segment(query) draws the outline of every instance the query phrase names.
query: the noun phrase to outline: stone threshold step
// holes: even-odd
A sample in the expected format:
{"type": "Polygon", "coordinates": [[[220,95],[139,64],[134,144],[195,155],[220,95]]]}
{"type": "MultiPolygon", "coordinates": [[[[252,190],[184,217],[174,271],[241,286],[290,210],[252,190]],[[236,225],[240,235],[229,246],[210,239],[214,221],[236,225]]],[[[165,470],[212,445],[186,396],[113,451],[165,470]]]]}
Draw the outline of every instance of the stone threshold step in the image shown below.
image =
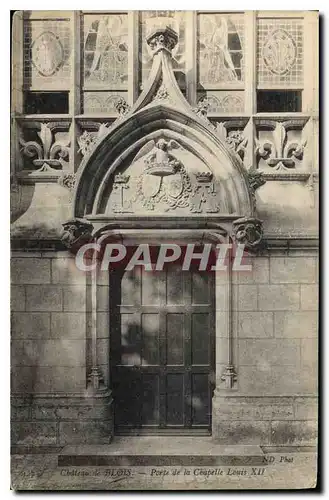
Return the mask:
{"type": "Polygon", "coordinates": [[[61,449],[61,455],[198,455],[214,455],[218,456],[225,455],[235,455],[239,456],[252,455],[263,455],[262,447],[255,445],[224,445],[218,444],[210,437],[205,437],[177,436],[173,437],[163,436],[140,436],[128,437],[116,436],[111,443],[99,445],[86,445],[82,444],[76,445],[68,445],[61,449]]]}
{"type": "Polygon", "coordinates": [[[68,445],[63,448],[58,456],[58,466],[65,466],[149,466],[191,466],[196,465],[200,466],[235,465],[264,465],[264,455],[260,447],[255,445],[238,445],[230,446],[217,444],[210,438],[173,437],[175,438],[161,437],[116,437],[110,445],[68,445]]]}

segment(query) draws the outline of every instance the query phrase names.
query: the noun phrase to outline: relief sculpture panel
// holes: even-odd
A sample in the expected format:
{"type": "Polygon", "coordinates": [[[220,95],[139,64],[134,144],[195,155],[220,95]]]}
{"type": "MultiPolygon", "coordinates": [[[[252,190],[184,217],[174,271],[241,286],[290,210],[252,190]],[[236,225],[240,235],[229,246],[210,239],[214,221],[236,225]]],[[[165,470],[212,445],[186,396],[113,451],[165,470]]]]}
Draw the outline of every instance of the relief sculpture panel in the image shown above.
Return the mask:
{"type": "Polygon", "coordinates": [[[182,213],[218,213],[222,211],[220,200],[220,185],[207,166],[190,152],[185,150],[177,141],[161,138],[157,140],[151,140],[144,145],[134,158],[130,166],[123,171],[114,174],[112,188],[107,205],[106,212],[146,214],[167,214],[173,211],[177,214],[182,213]]]}

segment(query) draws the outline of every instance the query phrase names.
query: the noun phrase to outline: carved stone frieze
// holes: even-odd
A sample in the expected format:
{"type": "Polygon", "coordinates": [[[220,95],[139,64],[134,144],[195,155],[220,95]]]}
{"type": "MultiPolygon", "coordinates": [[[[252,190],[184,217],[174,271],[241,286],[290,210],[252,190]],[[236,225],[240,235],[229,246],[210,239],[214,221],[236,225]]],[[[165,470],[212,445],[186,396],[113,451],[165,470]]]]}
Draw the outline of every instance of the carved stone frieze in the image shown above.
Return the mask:
{"type": "Polygon", "coordinates": [[[63,228],[61,239],[62,243],[68,248],[72,249],[73,247],[77,247],[91,240],[92,236],[93,225],[89,222],[83,219],[77,218],[68,221],[62,224],[63,228]]]}
{"type": "Polygon", "coordinates": [[[237,243],[244,244],[247,248],[254,249],[259,246],[262,240],[263,236],[263,232],[262,221],[258,219],[250,217],[245,217],[235,220],[232,228],[233,232],[232,235],[234,239],[237,243]]]}

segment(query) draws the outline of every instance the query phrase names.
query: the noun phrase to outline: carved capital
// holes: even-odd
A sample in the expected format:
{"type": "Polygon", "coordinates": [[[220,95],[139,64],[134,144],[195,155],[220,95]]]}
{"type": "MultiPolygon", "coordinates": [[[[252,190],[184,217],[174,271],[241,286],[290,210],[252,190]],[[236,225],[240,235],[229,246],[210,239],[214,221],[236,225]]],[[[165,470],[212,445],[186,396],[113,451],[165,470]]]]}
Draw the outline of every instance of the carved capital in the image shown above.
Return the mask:
{"type": "Polygon", "coordinates": [[[237,380],[237,375],[235,371],[235,369],[233,365],[227,365],[221,377],[221,380],[225,382],[228,389],[232,389],[234,384],[237,380]]]}
{"type": "Polygon", "coordinates": [[[100,370],[97,366],[93,366],[95,367],[92,367],[90,372],[88,376],[88,380],[89,386],[95,392],[101,388],[99,387],[103,384],[104,380],[103,376],[100,370]]]}
{"type": "Polygon", "coordinates": [[[254,249],[262,242],[263,234],[262,221],[255,218],[251,218],[243,217],[233,222],[233,237],[237,243],[244,244],[248,248],[254,249]]]}
{"type": "Polygon", "coordinates": [[[178,41],[178,35],[174,30],[167,26],[166,28],[159,28],[152,32],[146,39],[146,41],[151,49],[154,55],[158,53],[159,51],[164,50],[170,53],[176,45],[178,41]]]}
{"type": "Polygon", "coordinates": [[[63,228],[63,231],[61,239],[64,245],[68,248],[76,247],[88,242],[92,237],[93,225],[87,221],[83,219],[76,218],[66,222],[62,224],[63,228]]]}

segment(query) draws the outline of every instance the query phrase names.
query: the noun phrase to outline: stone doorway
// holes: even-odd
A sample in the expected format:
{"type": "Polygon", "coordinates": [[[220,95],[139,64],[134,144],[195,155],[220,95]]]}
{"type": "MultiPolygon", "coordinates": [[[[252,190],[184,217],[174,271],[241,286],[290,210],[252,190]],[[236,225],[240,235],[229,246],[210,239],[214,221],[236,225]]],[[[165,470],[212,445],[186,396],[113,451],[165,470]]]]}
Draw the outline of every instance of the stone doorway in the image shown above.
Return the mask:
{"type": "Polygon", "coordinates": [[[211,434],[212,402],[215,374],[215,308],[214,277],[212,272],[195,270],[183,271],[180,265],[171,265],[161,271],[146,271],[139,265],[131,271],[116,269],[110,276],[110,330],[111,343],[110,354],[111,377],[114,402],[114,414],[115,434],[211,434]]]}

